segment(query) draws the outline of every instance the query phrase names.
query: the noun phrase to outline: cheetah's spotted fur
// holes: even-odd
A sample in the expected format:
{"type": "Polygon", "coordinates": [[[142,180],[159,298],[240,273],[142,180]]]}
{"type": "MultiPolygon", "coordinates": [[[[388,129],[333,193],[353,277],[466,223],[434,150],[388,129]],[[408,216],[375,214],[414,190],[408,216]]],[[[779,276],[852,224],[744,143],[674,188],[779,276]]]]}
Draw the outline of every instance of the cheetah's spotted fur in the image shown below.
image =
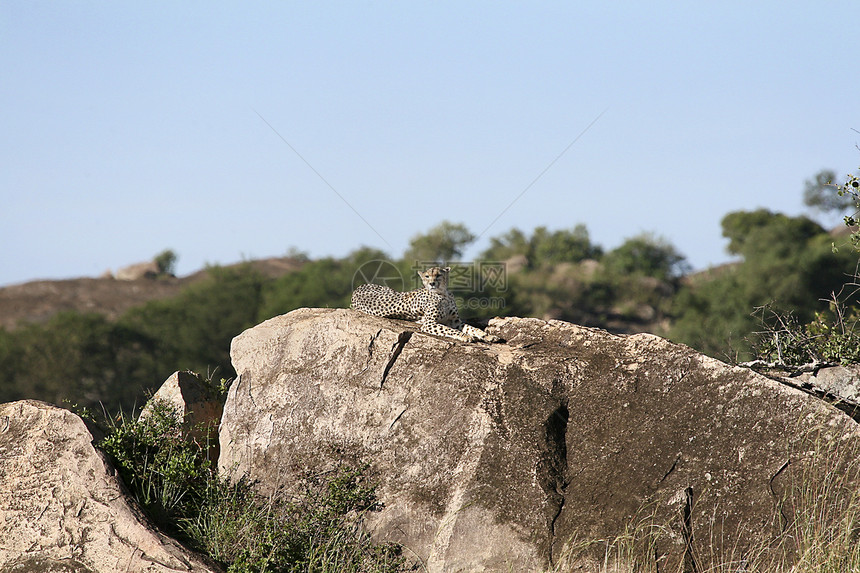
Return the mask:
{"type": "Polygon", "coordinates": [[[356,289],[352,296],[352,308],[376,316],[416,321],[420,324],[422,332],[468,342],[479,340],[487,342],[498,342],[499,338],[480,329],[464,323],[459,316],[454,297],[448,291],[448,279],[450,268],[432,267],[423,272],[419,272],[424,288],[406,292],[397,292],[383,285],[365,284],[356,289]]]}

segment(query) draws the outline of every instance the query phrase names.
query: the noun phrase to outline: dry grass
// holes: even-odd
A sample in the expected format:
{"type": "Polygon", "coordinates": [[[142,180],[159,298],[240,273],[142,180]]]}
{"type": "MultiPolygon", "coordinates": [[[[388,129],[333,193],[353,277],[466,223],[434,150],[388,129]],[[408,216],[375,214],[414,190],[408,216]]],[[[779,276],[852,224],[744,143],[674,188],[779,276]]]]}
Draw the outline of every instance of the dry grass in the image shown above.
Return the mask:
{"type": "Polygon", "coordinates": [[[654,511],[646,509],[634,518],[622,534],[612,539],[583,541],[569,544],[560,562],[551,569],[552,573],[860,573],[860,449],[855,436],[847,436],[840,440],[827,439],[822,432],[812,430],[793,448],[794,482],[789,485],[773,520],[777,536],[747,544],[742,538],[720,546],[730,548],[718,555],[707,541],[694,544],[692,556],[684,553],[682,536],[677,529],[656,520],[654,511]],[[669,546],[681,548],[669,560],[657,548],[669,546]]]}

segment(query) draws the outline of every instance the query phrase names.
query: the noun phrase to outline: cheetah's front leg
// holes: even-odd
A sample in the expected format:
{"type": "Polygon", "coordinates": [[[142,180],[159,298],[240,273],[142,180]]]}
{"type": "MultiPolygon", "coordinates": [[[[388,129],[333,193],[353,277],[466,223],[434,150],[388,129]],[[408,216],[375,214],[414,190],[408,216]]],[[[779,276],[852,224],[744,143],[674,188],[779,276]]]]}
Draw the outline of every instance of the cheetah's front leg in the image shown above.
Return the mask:
{"type": "Polygon", "coordinates": [[[430,334],[453,339],[464,342],[473,342],[477,339],[474,336],[440,323],[429,321],[420,321],[421,331],[430,334]]]}
{"type": "Polygon", "coordinates": [[[502,339],[483,330],[465,323],[462,323],[462,332],[474,338],[490,343],[502,341],[502,339]]]}
{"type": "Polygon", "coordinates": [[[457,316],[453,316],[448,319],[447,323],[454,329],[460,331],[469,336],[473,340],[479,340],[490,343],[503,341],[502,339],[494,335],[490,334],[479,328],[470,325],[464,322],[457,316]]]}

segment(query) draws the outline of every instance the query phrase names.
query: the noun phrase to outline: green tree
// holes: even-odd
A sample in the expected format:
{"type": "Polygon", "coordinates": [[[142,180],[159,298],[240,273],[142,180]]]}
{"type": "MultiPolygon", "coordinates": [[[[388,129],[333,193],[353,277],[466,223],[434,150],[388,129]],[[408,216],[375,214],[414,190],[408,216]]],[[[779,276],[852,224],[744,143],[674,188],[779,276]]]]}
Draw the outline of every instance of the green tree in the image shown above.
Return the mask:
{"type": "Polygon", "coordinates": [[[854,201],[850,195],[840,194],[838,188],[833,182],[836,178],[836,173],[831,170],[821,170],[810,179],[805,181],[805,187],[803,196],[805,205],[823,212],[833,212],[840,213],[844,212],[854,205],[854,201]]]}
{"type": "Polygon", "coordinates": [[[816,311],[824,309],[832,292],[839,290],[853,270],[857,260],[845,253],[834,253],[831,247],[832,240],[828,233],[816,223],[805,217],[791,217],[761,209],[753,212],[737,212],[726,215],[722,222],[723,234],[729,241],[728,251],[742,257],[741,261],[690,281],[677,298],[674,311],[677,318],[670,335],[674,339],[694,346],[713,355],[746,359],[751,358],[749,335],[761,327],[752,313],[757,309],[771,304],[775,311],[790,315],[802,323],[812,320],[816,311]]]}
{"type": "Polygon", "coordinates": [[[732,362],[749,359],[749,346],[746,339],[756,327],[755,321],[752,317],[753,304],[742,283],[742,273],[738,263],[707,271],[712,276],[692,276],[671,303],[675,319],[669,331],[669,338],[689,345],[708,355],[732,362]]]}
{"type": "Polygon", "coordinates": [[[652,277],[664,281],[674,281],[689,272],[689,266],[684,256],[669,242],[665,239],[650,233],[643,233],[627,239],[620,246],[606,254],[603,261],[607,271],[619,274],[637,274],[652,277]]]}
{"type": "Polygon", "coordinates": [[[622,332],[639,331],[665,321],[670,308],[670,300],[678,288],[678,279],[689,269],[684,258],[668,241],[646,233],[629,239],[619,248],[605,255],[602,246],[592,243],[585,225],[579,224],[572,228],[553,231],[538,226],[529,237],[516,228],[500,237],[492,238],[490,246],[482,255],[483,260],[507,260],[516,255],[524,256],[527,262],[525,267],[508,269],[508,290],[501,295],[508,305],[499,314],[556,318],[622,332]]]}
{"type": "Polygon", "coordinates": [[[420,262],[429,262],[433,261],[441,263],[452,261],[461,257],[465,248],[475,240],[475,236],[463,224],[444,221],[424,234],[417,235],[410,240],[410,245],[403,257],[405,261],[420,262]]]}
{"type": "Polygon", "coordinates": [[[123,325],[112,323],[102,315],[91,313],[64,312],[56,315],[44,324],[23,324],[13,332],[0,331],[0,401],[24,399],[38,399],[58,404],[68,400],[83,406],[93,407],[103,403],[109,406],[129,408],[142,400],[145,389],[153,387],[157,379],[153,363],[154,343],[147,336],[123,325]]]}
{"type": "MultiPolygon", "coordinates": [[[[857,285],[860,278],[856,266],[854,273],[839,292],[834,292],[828,300],[828,309],[816,312],[814,320],[803,324],[796,317],[782,314],[768,307],[761,309],[761,330],[752,342],[756,357],[766,362],[784,365],[795,365],[819,362],[854,364],[860,362],[860,310],[857,285]]],[[[860,177],[850,174],[843,185],[832,185],[833,174],[829,173],[817,178],[820,185],[826,177],[830,198],[836,197],[835,210],[843,211],[853,207],[854,212],[844,218],[851,232],[851,242],[855,250],[860,250],[860,233],[857,229],[857,213],[860,209],[860,177]]],[[[833,244],[834,253],[841,250],[833,244]]]]}
{"type": "Polygon", "coordinates": [[[362,277],[356,275],[364,265],[376,261],[383,262],[388,260],[388,255],[380,250],[362,247],[342,259],[326,258],[306,263],[300,270],[287,274],[268,284],[264,290],[262,303],[259,311],[258,320],[264,320],[302,307],[349,308],[352,289],[363,282],[362,277]]]}
{"type": "Polygon", "coordinates": [[[603,253],[601,247],[592,243],[586,225],[578,224],[574,228],[550,231],[544,226],[537,227],[529,238],[519,229],[512,229],[500,237],[491,238],[490,246],[481,255],[483,260],[505,261],[516,255],[526,256],[529,268],[538,268],[542,266],[568,262],[573,263],[588,259],[599,259],[603,253]]]}
{"type": "Polygon", "coordinates": [[[578,224],[573,229],[567,230],[548,231],[544,226],[536,228],[531,239],[531,253],[535,267],[546,264],[550,265],[567,262],[579,262],[586,259],[598,259],[602,254],[602,249],[591,242],[587,228],[582,224],[578,224]]]}
{"type": "Polygon", "coordinates": [[[727,249],[729,253],[746,257],[753,257],[779,260],[791,253],[796,252],[806,241],[815,236],[827,233],[819,224],[804,216],[794,217],[762,209],[750,212],[742,211],[727,214],[722,220],[723,236],[730,240],[727,249]]]}
{"type": "Polygon", "coordinates": [[[505,261],[516,255],[523,255],[527,257],[531,254],[531,240],[521,230],[514,228],[503,235],[499,237],[492,237],[490,240],[490,245],[481,255],[482,260],[501,261],[505,261]]]}
{"type": "Polygon", "coordinates": [[[351,274],[342,261],[330,257],[306,263],[300,270],[283,276],[266,287],[258,319],[263,320],[303,307],[348,307],[351,290],[351,274]]]}
{"type": "Polygon", "coordinates": [[[171,249],[167,249],[157,255],[154,259],[154,261],[158,269],[159,274],[164,275],[174,276],[176,271],[176,264],[179,256],[171,249]]]}
{"type": "Polygon", "coordinates": [[[724,236],[729,239],[729,252],[742,256],[744,263],[742,278],[745,290],[754,307],[774,302],[790,311],[801,313],[800,319],[809,320],[821,299],[827,298],[834,289],[839,290],[851,271],[851,258],[831,252],[832,238],[820,225],[805,217],[793,217],[761,209],[753,212],[730,213],[723,220],[724,236]]]}

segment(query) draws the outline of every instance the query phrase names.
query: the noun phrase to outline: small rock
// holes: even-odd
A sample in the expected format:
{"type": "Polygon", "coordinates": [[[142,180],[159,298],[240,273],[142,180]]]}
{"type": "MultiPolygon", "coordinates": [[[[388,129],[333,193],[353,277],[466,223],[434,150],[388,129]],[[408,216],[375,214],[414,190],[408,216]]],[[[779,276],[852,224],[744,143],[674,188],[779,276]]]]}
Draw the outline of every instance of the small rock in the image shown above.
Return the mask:
{"type": "Polygon", "coordinates": [[[219,452],[218,441],[218,427],[220,423],[223,409],[223,403],[200,378],[196,373],[189,371],[177,371],[167,379],[142,409],[140,418],[144,419],[151,414],[154,403],[167,403],[181,420],[189,438],[201,444],[208,444],[208,459],[217,462],[219,452]]]}
{"type": "Polygon", "coordinates": [[[807,383],[827,394],[855,406],[860,405],[860,365],[853,365],[849,366],[839,366],[825,367],[813,372],[804,372],[798,376],[797,380],[807,383]]]}

